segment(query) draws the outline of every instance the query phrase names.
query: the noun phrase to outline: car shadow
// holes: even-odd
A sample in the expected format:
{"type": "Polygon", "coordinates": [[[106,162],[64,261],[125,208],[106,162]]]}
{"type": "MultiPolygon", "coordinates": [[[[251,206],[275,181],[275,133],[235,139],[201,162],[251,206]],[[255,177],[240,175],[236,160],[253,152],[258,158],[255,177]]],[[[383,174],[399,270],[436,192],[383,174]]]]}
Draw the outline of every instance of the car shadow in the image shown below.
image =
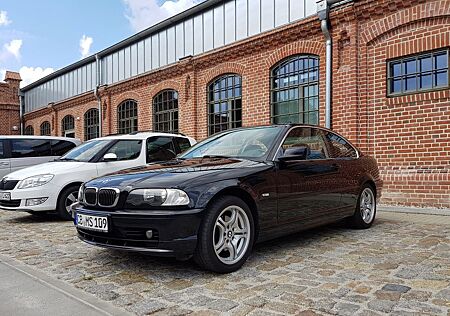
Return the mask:
{"type": "Polygon", "coordinates": [[[22,224],[33,223],[56,222],[66,222],[70,223],[72,221],[68,221],[61,218],[56,214],[52,213],[43,213],[35,214],[23,213],[23,216],[11,218],[12,219],[8,219],[5,221],[12,223],[18,223],[22,224]]]}
{"type": "MultiPolygon", "coordinates": [[[[346,236],[350,231],[352,236],[347,238],[355,238],[354,234],[363,234],[365,230],[357,230],[350,228],[343,222],[338,222],[332,224],[288,235],[256,244],[248,261],[241,270],[234,272],[240,274],[254,273],[249,271],[257,265],[265,261],[284,260],[287,253],[292,253],[293,250],[303,247],[310,246],[315,243],[323,243],[324,240],[336,238],[346,239],[346,236]]],[[[147,254],[109,249],[103,249],[99,248],[92,256],[93,261],[100,260],[112,264],[111,268],[131,272],[139,271],[144,274],[163,275],[168,271],[172,277],[198,277],[217,276],[218,274],[206,271],[199,267],[192,258],[185,261],[179,261],[173,258],[167,257],[155,257],[147,254]]],[[[374,227],[381,224],[379,222],[374,222],[374,227]]]]}

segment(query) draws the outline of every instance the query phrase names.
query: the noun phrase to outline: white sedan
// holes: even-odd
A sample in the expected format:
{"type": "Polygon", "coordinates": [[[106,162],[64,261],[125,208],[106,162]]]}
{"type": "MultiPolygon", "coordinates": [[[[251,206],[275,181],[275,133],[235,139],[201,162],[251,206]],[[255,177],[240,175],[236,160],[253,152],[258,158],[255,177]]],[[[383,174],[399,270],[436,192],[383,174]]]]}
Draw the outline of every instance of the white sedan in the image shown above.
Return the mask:
{"type": "Polygon", "coordinates": [[[9,174],[0,181],[0,209],[29,212],[33,214],[40,214],[55,210],[63,219],[71,219],[69,206],[77,199],[78,190],[81,184],[94,178],[124,169],[135,167],[158,161],[169,160],[196,143],[194,139],[178,134],[143,132],[124,135],[110,136],[91,140],[73,149],[56,161],[43,164],[23,169],[9,174]]]}

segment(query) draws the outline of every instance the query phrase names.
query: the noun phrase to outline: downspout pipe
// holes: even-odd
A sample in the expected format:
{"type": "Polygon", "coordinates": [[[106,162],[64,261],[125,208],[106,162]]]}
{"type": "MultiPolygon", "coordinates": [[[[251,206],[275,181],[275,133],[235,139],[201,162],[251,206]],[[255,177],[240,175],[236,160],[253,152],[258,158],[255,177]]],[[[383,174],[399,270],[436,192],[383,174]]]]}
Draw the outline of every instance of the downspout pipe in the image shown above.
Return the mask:
{"type": "Polygon", "coordinates": [[[94,96],[96,97],[98,104],[99,125],[99,137],[102,137],[102,105],[101,98],[99,94],[99,88],[101,84],[101,61],[98,55],[98,54],[95,55],[96,65],[96,73],[97,71],[96,78],[96,86],[94,90],[94,96]]]}
{"type": "Polygon", "coordinates": [[[20,134],[23,135],[24,133],[24,117],[23,119],[24,113],[24,93],[19,89],[18,95],[19,99],[19,110],[20,124],[19,129],[20,127],[20,134]]]}
{"type": "Polygon", "coordinates": [[[326,87],[325,96],[325,128],[331,128],[331,118],[332,78],[332,40],[330,32],[329,10],[329,6],[337,1],[318,0],[317,3],[317,12],[319,19],[321,22],[321,29],[323,34],[325,38],[326,52],[326,66],[325,89],[326,87]]]}

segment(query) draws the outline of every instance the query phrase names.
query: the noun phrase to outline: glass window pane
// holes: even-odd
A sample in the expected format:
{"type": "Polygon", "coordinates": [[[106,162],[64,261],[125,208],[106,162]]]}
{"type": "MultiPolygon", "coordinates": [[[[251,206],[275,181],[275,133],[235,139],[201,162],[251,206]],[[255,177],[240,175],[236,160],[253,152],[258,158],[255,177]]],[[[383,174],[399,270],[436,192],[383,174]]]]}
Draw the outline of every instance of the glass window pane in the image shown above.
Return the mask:
{"type": "Polygon", "coordinates": [[[214,48],[216,48],[224,45],[224,8],[222,4],[221,6],[214,8],[214,48]]]}
{"type": "Polygon", "coordinates": [[[441,53],[443,54],[435,55],[435,69],[441,69],[448,68],[448,57],[447,53],[441,53]]]}
{"type": "Polygon", "coordinates": [[[151,36],[152,53],[151,51],[152,56],[151,61],[151,68],[154,69],[159,67],[159,41],[158,34],[151,36]]]}
{"type": "Polygon", "coordinates": [[[130,55],[131,50],[130,47],[126,47],[124,50],[124,78],[129,78],[131,75],[131,53],[130,55]]]}
{"type": "Polygon", "coordinates": [[[123,49],[118,52],[118,79],[119,81],[124,79],[125,77],[125,57],[124,59],[125,54],[123,49]]]}
{"type": "Polygon", "coordinates": [[[183,23],[179,23],[181,24],[176,25],[176,59],[179,60],[179,59],[184,57],[185,56],[184,47],[184,27],[183,23]]]}
{"type": "Polygon", "coordinates": [[[430,71],[432,70],[432,61],[431,57],[426,57],[419,59],[421,67],[421,72],[430,71]]]}
{"type": "Polygon", "coordinates": [[[167,65],[167,36],[166,31],[163,31],[159,33],[159,53],[160,59],[159,66],[161,67],[167,65]]]}
{"type": "Polygon", "coordinates": [[[175,27],[172,27],[167,30],[167,37],[168,47],[167,51],[168,59],[168,64],[174,63],[176,60],[176,51],[175,46],[176,48],[175,37],[175,27]]]}
{"type": "Polygon", "coordinates": [[[305,16],[304,5],[304,1],[300,1],[302,0],[298,1],[290,1],[290,9],[289,13],[290,17],[289,19],[290,21],[294,21],[302,18],[305,16]]]}
{"type": "Polygon", "coordinates": [[[411,60],[405,61],[404,66],[405,64],[405,74],[412,74],[416,73],[416,60],[415,59],[411,60]]]}
{"type": "Polygon", "coordinates": [[[261,26],[260,15],[261,10],[259,1],[249,1],[248,4],[248,34],[249,36],[254,35],[258,33],[260,33],[261,26]]]}
{"type": "Polygon", "coordinates": [[[203,14],[204,31],[203,29],[204,43],[204,51],[212,50],[214,46],[214,36],[212,30],[214,26],[213,25],[213,13],[212,11],[208,11],[203,14]]]}
{"type": "Polygon", "coordinates": [[[201,15],[197,15],[199,16],[194,17],[194,54],[199,54],[203,52],[203,16],[201,15]]]}
{"type": "Polygon", "coordinates": [[[274,28],[274,0],[261,0],[261,31],[266,31],[271,29],[274,28]]]}
{"type": "Polygon", "coordinates": [[[234,41],[235,41],[236,26],[235,25],[235,3],[236,2],[233,1],[225,3],[225,44],[228,44],[234,41]]]}
{"type": "Polygon", "coordinates": [[[130,58],[131,62],[131,76],[136,76],[138,73],[138,43],[131,45],[131,54],[130,58]]]}
{"type": "Polygon", "coordinates": [[[152,57],[152,52],[151,37],[144,40],[144,48],[145,56],[144,63],[145,71],[150,71],[152,68],[152,61],[151,63],[152,57]]]}
{"type": "Polygon", "coordinates": [[[445,72],[437,72],[435,76],[435,86],[439,87],[444,86],[448,86],[448,71],[443,71],[445,72]]]}
{"type": "MultiPolygon", "coordinates": [[[[276,0],[275,3],[275,27],[285,24],[289,22],[289,2],[293,2],[292,1],[286,0],[276,0]]],[[[301,2],[299,1],[293,1],[296,2],[301,2]]]]}
{"type": "Polygon", "coordinates": [[[428,75],[421,75],[420,78],[420,88],[423,89],[428,89],[432,88],[432,75],[430,74],[426,74],[428,75]]]}
{"type": "Polygon", "coordinates": [[[141,74],[145,72],[145,56],[144,45],[144,41],[141,41],[137,43],[137,74],[141,74]]]}
{"type": "Polygon", "coordinates": [[[185,52],[185,56],[193,55],[194,54],[193,49],[193,20],[191,19],[189,19],[184,22],[184,29],[185,35],[184,33],[185,52]]]}
{"type": "Polygon", "coordinates": [[[247,21],[247,0],[236,0],[236,40],[239,40],[247,37],[247,32],[248,28],[247,21]]]}

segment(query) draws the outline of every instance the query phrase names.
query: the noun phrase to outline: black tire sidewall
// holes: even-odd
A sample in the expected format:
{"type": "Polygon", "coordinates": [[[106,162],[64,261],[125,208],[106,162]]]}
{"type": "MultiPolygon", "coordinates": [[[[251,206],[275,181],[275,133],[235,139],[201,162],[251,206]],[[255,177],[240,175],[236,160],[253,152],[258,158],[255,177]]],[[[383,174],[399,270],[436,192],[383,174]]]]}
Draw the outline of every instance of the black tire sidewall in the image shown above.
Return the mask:
{"type": "Polygon", "coordinates": [[[255,226],[253,216],[251,211],[247,204],[240,198],[233,196],[222,196],[212,202],[210,206],[205,211],[205,216],[201,225],[197,250],[201,252],[200,254],[203,258],[202,263],[203,267],[209,270],[220,273],[229,273],[238,270],[246,261],[251,253],[254,242],[255,234],[255,226]],[[228,265],[219,260],[214,250],[213,231],[216,221],[221,212],[227,207],[232,205],[236,205],[243,209],[249,219],[250,227],[250,240],[246,252],[240,260],[232,265],[228,265]]]}
{"type": "Polygon", "coordinates": [[[60,194],[58,198],[57,205],[57,210],[56,210],[59,217],[65,220],[72,220],[72,216],[66,210],[65,202],[68,196],[73,192],[78,192],[80,186],[78,185],[71,185],[63,190],[60,194]]]}

